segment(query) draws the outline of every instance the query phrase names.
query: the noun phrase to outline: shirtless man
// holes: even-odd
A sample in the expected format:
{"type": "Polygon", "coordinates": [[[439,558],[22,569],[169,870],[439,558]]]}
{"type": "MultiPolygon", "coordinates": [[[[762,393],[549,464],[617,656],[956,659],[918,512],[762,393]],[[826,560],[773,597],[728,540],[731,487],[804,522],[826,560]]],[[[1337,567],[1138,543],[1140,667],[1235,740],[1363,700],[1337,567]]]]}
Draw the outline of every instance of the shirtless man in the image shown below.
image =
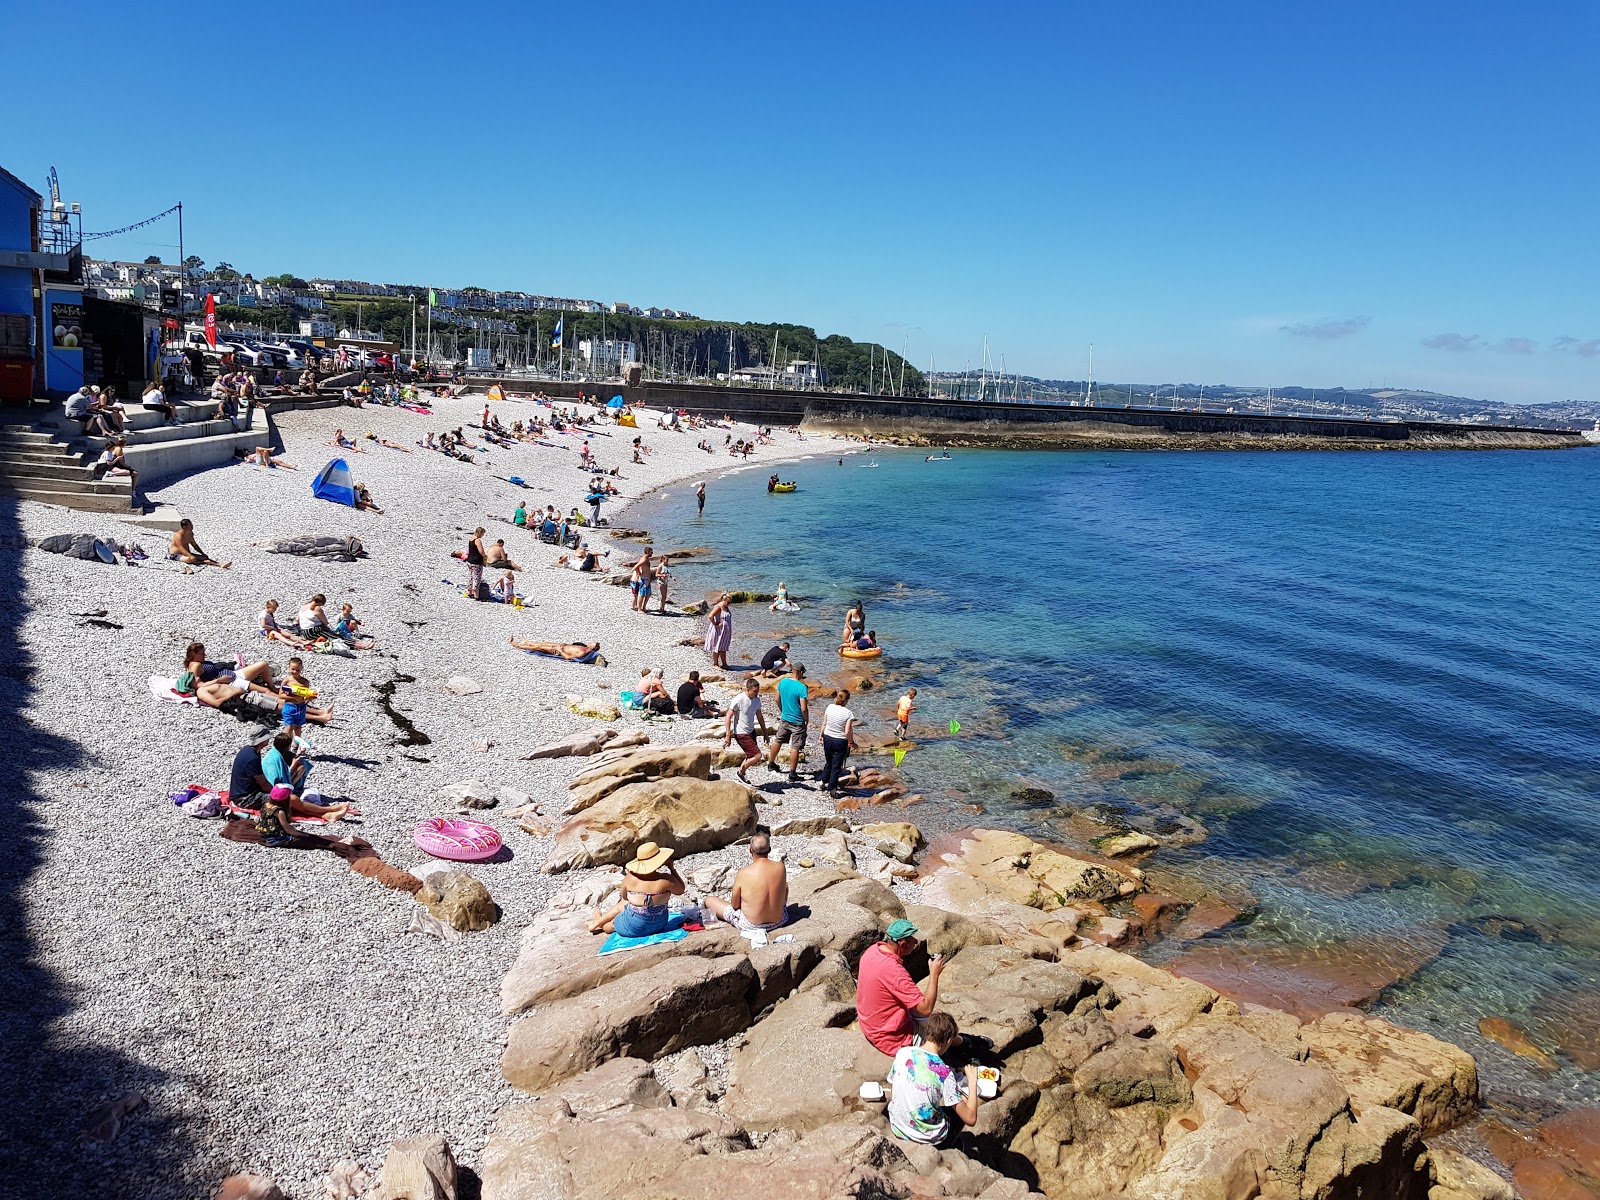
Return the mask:
{"type": "Polygon", "coordinates": [[[770,836],[764,832],[757,832],[748,843],[751,862],[736,874],[730,902],[716,897],[706,897],[705,905],[717,918],[741,930],[774,930],[786,923],[788,894],[785,866],[770,859],[770,836]]]}
{"type": "Polygon", "coordinates": [[[599,644],[541,642],[529,640],[522,640],[512,637],[509,644],[520,650],[555,656],[570,660],[580,660],[601,649],[599,644]]]}
{"type": "Polygon", "coordinates": [[[226,569],[232,567],[232,562],[219,562],[210,557],[200,548],[195,540],[191,519],[185,518],[180,521],[180,526],[170,539],[168,555],[169,559],[178,561],[191,565],[208,565],[226,569]]]}
{"type": "Polygon", "coordinates": [[[488,548],[485,559],[485,567],[495,567],[512,571],[518,571],[522,569],[510,559],[505,547],[504,539],[497,539],[493,545],[488,548]]]}

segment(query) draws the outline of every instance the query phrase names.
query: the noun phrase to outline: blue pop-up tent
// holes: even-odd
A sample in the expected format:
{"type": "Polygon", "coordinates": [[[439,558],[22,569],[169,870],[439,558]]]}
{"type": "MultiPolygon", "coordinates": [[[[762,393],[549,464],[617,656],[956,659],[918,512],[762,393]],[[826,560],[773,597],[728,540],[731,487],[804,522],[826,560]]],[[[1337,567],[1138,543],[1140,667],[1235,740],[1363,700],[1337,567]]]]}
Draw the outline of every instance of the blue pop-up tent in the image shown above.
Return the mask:
{"type": "Polygon", "coordinates": [[[353,475],[344,459],[333,459],[315,477],[312,486],[313,494],[318,498],[352,507],[356,506],[353,475]]]}
{"type": "Polygon", "coordinates": [[[619,394],[612,397],[607,406],[608,409],[615,409],[625,407],[625,402],[623,396],[619,394]]]}

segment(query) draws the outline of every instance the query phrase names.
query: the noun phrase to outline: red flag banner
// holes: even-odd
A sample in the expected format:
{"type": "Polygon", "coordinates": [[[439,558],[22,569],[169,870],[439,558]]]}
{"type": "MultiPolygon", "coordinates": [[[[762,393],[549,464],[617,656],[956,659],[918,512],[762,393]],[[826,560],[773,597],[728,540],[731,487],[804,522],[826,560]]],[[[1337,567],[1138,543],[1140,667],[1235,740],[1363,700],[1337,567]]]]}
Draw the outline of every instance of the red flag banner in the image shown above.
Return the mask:
{"type": "Polygon", "coordinates": [[[215,295],[207,292],[205,307],[205,336],[209,345],[214,349],[217,341],[215,309],[215,295]]]}

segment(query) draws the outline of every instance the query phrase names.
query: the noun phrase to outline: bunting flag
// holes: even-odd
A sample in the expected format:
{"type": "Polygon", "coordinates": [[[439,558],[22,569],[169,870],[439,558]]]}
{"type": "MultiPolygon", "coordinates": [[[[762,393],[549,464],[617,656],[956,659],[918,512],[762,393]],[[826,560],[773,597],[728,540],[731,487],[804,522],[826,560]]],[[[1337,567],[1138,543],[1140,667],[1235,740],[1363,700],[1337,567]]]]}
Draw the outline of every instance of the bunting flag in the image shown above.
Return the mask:
{"type": "Polygon", "coordinates": [[[957,734],[960,730],[960,722],[953,718],[949,721],[949,732],[952,734],[957,734]]]}
{"type": "Polygon", "coordinates": [[[559,318],[553,334],[551,345],[552,350],[560,349],[562,347],[564,318],[559,318]]]}
{"type": "Polygon", "coordinates": [[[901,766],[908,750],[904,748],[898,748],[894,750],[894,763],[896,767],[901,766]]]}

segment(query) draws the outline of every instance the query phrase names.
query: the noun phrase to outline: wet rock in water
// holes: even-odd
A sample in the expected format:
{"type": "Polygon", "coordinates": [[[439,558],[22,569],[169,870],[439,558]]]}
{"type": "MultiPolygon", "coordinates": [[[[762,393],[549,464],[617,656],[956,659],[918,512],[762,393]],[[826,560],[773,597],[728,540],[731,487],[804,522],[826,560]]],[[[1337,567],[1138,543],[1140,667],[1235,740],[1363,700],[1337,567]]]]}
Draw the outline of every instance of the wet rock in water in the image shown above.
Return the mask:
{"type": "Polygon", "coordinates": [[[465,870],[436,871],[427,876],[415,898],[437,918],[461,932],[469,932],[487,929],[499,919],[499,911],[486,887],[465,870]]]}
{"type": "Polygon", "coordinates": [[[383,1200],[457,1200],[457,1166],[451,1149],[443,1136],[432,1134],[402,1138],[392,1143],[384,1162],[381,1178],[381,1193],[383,1200]]]}
{"type": "Polygon", "coordinates": [[[1430,1155],[1434,1181],[1427,1200],[1517,1200],[1512,1186],[1488,1168],[1451,1149],[1431,1146],[1430,1155]]]}
{"type": "Polygon", "coordinates": [[[1479,1081],[1476,1063],[1466,1051],[1420,1032],[1405,1029],[1377,1018],[1344,1012],[1327,1014],[1300,1029],[1300,1040],[1309,1052],[1309,1061],[1325,1066],[1340,1080],[1358,1106],[1380,1105],[1407,1113],[1418,1121],[1425,1136],[1444,1131],[1474,1116],[1479,1106],[1479,1081]]]}
{"type": "Polygon", "coordinates": [[[1219,897],[1203,897],[1192,905],[1172,931],[1175,937],[1186,940],[1197,940],[1229,927],[1242,920],[1253,915],[1252,911],[1234,905],[1219,897]]]}
{"type": "Polygon", "coordinates": [[[488,809],[497,804],[496,791],[485,782],[478,779],[467,779],[440,789],[435,793],[435,798],[438,803],[450,806],[459,811],[488,809]]]}
{"type": "Polygon", "coordinates": [[[1312,945],[1263,945],[1216,939],[1199,942],[1167,964],[1174,973],[1202,982],[1236,1000],[1281,1009],[1309,1019],[1344,1008],[1363,1008],[1374,1002],[1385,989],[1415,974],[1438,957],[1447,940],[1443,930],[1433,926],[1419,926],[1394,931],[1391,935],[1312,945]]]}
{"type": "Polygon", "coordinates": [[[452,676],[445,682],[445,689],[455,695],[460,697],[483,692],[482,686],[467,676],[452,676]]]}
{"type": "Polygon", "coordinates": [[[1096,844],[1096,849],[1105,856],[1115,858],[1152,851],[1159,848],[1161,844],[1156,838],[1142,832],[1133,831],[1101,839],[1096,844]]]}
{"type": "Polygon", "coordinates": [[[1591,986],[1571,988],[1545,993],[1537,1006],[1537,1027],[1542,1038],[1582,1071],[1600,1071],[1600,988],[1591,986]]]}
{"type": "Polygon", "coordinates": [[[1047,789],[1029,786],[1015,789],[1010,792],[1010,798],[1022,804],[1032,807],[1041,807],[1051,804],[1055,799],[1055,794],[1047,789]]]}
{"type": "Polygon", "coordinates": [[[1565,1112],[1540,1124],[1537,1131],[1539,1138],[1552,1148],[1570,1159],[1595,1179],[1600,1180],[1600,1108],[1583,1108],[1565,1112]]]}
{"type": "Polygon", "coordinates": [[[1147,938],[1158,938],[1179,921],[1184,908],[1183,902],[1174,897],[1157,893],[1147,892],[1133,897],[1131,904],[1141,923],[1147,938]]]}
{"type": "Polygon", "coordinates": [[[1578,1173],[1560,1160],[1546,1157],[1535,1157],[1522,1160],[1513,1169],[1513,1182],[1522,1200],[1600,1200],[1600,1190],[1590,1187],[1580,1179],[1578,1173]]]}
{"type": "Polygon", "coordinates": [[[1531,1060],[1546,1072],[1553,1072],[1559,1069],[1559,1063],[1545,1050],[1533,1041],[1523,1029],[1507,1018],[1499,1017],[1483,1017],[1478,1023],[1478,1030],[1481,1035],[1519,1056],[1531,1060]]]}
{"type": "Polygon", "coordinates": [[[758,822],[753,790],[738,781],[667,778],[625,785],[577,815],[556,831],[555,844],[543,868],[546,873],[557,873],[581,867],[626,864],[639,842],[650,841],[674,847],[681,856],[721,848],[753,833],[758,822]]]}

